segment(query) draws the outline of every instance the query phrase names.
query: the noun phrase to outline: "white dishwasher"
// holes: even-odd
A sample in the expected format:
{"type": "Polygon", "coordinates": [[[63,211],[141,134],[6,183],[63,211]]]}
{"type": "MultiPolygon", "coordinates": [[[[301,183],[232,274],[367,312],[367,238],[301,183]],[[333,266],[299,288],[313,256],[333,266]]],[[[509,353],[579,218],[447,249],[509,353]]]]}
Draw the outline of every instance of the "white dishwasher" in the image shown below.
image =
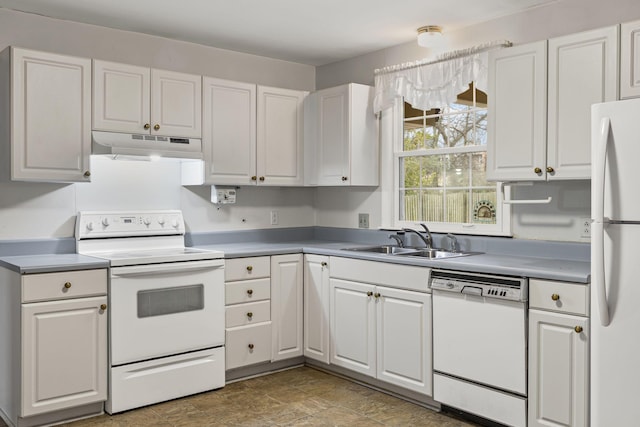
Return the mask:
{"type": "Polygon", "coordinates": [[[431,278],[433,309],[433,335],[434,399],[439,402],[510,426],[526,426],[527,358],[527,310],[528,280],[521,278],[433,270],[431,278]]]}

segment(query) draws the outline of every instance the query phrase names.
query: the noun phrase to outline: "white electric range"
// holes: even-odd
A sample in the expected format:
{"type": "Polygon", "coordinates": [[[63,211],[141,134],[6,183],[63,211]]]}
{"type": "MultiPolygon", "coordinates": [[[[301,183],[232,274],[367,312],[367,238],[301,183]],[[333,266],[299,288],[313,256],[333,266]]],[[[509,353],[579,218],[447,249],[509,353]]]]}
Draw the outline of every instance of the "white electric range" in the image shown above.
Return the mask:
{"type": "Polygon", "coordinates": [[[187,395],[223,387],[225,382],[224,260],[222,252],[202,250],[184,247],[185,224],[181,211],[173,210],[157,211],[79,212],[76,224],[76,253],[110,260],[109,307],[109,397],[105,407],[107,412],[114,413],[187,395]]]}

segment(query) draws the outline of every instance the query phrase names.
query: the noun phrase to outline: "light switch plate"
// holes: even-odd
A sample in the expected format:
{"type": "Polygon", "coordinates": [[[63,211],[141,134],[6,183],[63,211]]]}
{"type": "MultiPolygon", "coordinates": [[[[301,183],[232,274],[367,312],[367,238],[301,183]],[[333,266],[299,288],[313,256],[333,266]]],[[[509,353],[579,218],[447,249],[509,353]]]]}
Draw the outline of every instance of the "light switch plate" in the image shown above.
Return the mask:
{"type": "Polygon", "coordinates": [[[591,236],[591,219],[589,218],[581,218],[580,221],[581,233],[581,237],[584,238],[590,238],[591,236]]]}
{"type": "Polygon", "coordinates": [[[359,228],[369,228],[369,214],[367,213],[359,213],[358,216],[358,224],[359,228]]]}

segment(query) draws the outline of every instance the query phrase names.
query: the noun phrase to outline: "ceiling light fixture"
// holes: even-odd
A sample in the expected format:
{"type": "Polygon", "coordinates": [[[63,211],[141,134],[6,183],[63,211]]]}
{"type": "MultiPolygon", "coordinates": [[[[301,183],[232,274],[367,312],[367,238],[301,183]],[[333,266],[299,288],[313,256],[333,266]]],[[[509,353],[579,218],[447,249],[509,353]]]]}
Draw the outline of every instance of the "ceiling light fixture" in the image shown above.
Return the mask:
{"type": "Polygon", "coordinates": [[[432,25],[427,25],[417,29],[417,41],[419,46],[424,47],[429,47],[434,39],[434,37],[442,36],[442,29],[440,26],[432,25]]]}

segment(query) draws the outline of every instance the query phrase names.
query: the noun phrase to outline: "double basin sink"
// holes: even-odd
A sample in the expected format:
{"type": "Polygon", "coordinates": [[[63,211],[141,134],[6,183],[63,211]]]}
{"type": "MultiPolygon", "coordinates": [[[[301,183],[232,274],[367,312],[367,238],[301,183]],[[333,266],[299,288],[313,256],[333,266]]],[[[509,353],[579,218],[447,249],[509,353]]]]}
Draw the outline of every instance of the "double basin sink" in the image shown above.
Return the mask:
{"type": "Polygon", "coordinates": [[[403,256],[411,256],[432,259],[443,259],[478,254],[478,252],[464,252],[456,251],[456,252],[433,248],[424,248],[402,247],[391,245],[378,245],[376,246],[368,246],[345,248],[342,250],[361,252],[381,254],[403,256]]]}

